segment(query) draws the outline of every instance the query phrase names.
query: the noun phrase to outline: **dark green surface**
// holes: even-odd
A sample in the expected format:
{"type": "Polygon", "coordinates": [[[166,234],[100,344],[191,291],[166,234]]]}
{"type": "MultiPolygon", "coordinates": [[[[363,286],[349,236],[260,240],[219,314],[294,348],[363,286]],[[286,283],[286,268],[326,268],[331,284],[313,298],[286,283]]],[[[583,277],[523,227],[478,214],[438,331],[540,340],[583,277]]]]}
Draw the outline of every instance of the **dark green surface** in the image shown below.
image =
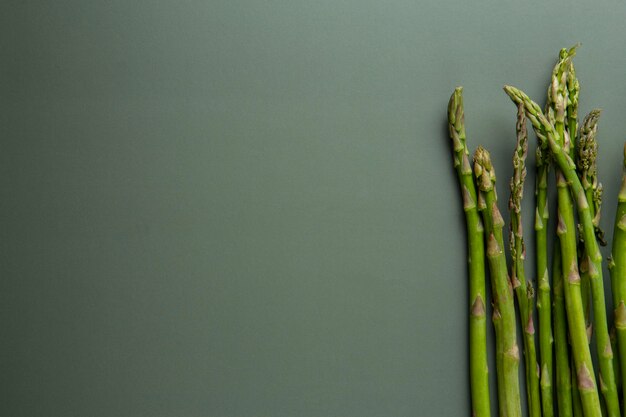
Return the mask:
{"type": "MultiPolygon", "coordinates": [[[[515,109],[500,87],[512,83],[542,102],[548,77],[559,47],[583,42],[576,63],[581,85],[581,114],[598,105],[605,109],[600,124],[600,176],[606,188],[604,225],[611,228],[621,167],[621,143],[626,137],[626,53],[624,46],[626,7],[623,2],[371,1],[8,1],[0,5],[0,146],[0,415],[9,417],[192,416],[230,417],[283,416],[469,416],[466,347],[466,278],[463,219],[444,120],[448,98],[456,84],[464,84],[469,145],[481,143],[491,148],[504,197],[514,139],[515,109]]],[[[524,207],[531,209],[530,191],[524,207]]]]}

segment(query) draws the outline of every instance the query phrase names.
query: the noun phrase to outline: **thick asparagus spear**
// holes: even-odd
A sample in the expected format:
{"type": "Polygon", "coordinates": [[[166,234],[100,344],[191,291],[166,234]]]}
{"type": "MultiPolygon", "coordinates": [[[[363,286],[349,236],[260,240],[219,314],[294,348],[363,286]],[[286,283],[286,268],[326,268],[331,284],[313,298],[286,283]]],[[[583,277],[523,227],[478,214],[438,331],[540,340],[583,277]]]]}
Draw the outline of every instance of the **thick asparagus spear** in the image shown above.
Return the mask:
{"type": "MultiPolygon", "coordinates": [[[[570,157],[574,158],[575,152],[579,86],[574,70],[572,59],[576,52],[578,45],[568,49],[562,48],[559,54],[559,59],[554,68],[550,91],[554,99],[548,101],[556,114],[556,119],[549,116],[554,113],[548,113],[548,120],[554,124],[556,130],[559,135],[558,139],[560,143],[569,153],[570,157]]],[[[590,310],[590,286],[588,270],[586,261],[582,263],[579,255],[580,288],[588,343],[591,339],[590,310]]],[[[570,358],[571,368],[573,413],[573,417],[583,417],[582,405],[577,383],[573,358],[570,358]]],[[[584,249],[577,253],[584,255],[584,249]]]]}
{"type": "MultiPolygon", "coordinates": [[[[619,413],[612,362],[612,354],[607,326],[601,269],[602,258],[597,245],[593,224],[584,190],[576,173],[575,166],[568,153],[558,141],[559,136],[555,128],[543,114],[539,106],[518,89],[507,85],[504,90],[516,104],[523,103],[529,118],[540,140],[545,141],[549,144],[553,157],[561,171],[563,177],[560,188],[568,184],[576,200],[585,238],[585,245],[589,259],[590,277],[592,281],[594,312],[594,322],[597,332],[597,341],[599,346],[601,386],[607,405],[609,417],[618,417],[619,413]]],[[[565,284],[566,307],[576,369],[577,381],[584,411],[587,417],[600,415],[600,404],[585,328],[579,287],[580,283],[574,243],[574,259],[569,259],[570,247],[562,248],[562,255],[569,254],[563,257],[564,270],[568,277],[565,284]]],[[[559,210],[563,223],[561,235],[566,235],[567,220],[573,220],[573,213],[570,206],[563,204],[563,211],[559,210]]],[[[565,197],[565,192],[559,193],[565,197]]],[[[562,238],[561,245],[565,244],[562,238]]],[[[574,226],[570,224],[572,231],[574,226]]]]}
{"type": "Polygon", "coordinates": [[[484,241],[484,232],[477,206],[477,196],[472,173],[466,141],[462,88],[457,87],[451,97],[448,110],[449,130],[453,145],[454,157],[454,165],[460,182],[466,221],[468,239],[469,295],[469,337],[471,392],[473,415],[477,417],[490,417],[490,405],[486,341],[485,274],[484,241]]]}
{"type": "Polygon", "coordinates": [[[624,149],[624,171],[622,175],[622,182],[620,191],[618,197],[618,204],[616,213],[612,247],[612,260],[610,264],[615,311],[615,325],[617,336],[617,343],[619,351],[619,361],[621,368],[622,386],[624,402],[626,399],[626,290],[626,143],[624,149]]]}
{"type": "Polygon", "coordinates": [[[557,238],[554,242],[554,249],[552,270],[554,297],[554,338],[556,362],[556,385],[558,413],[559,417],[572,417],[573,413],[572,392],[572,382],[571,377],[569,351],[567,333],[567,320],[565,307],[563,275],[562,270],[561,250],[559,241],[557,238]]]}
{"type": "MultiPolygon", "coordinates": [[[[567,70],[573,70],[571,59],[576,53],[576,46],[568,50],[564,48],[560,50],[559,58],[553,70],[547,96],[546,115],[550,123],[554,125],[559,143],[572,155],[574,148],[569,131],[572,120],[569,116],[577,111],[577,90],[573,92],[576,97],[574,102],[569,100],[570,91],[567,87],[576,85],[572,78],[572,74],[567,70]]],[[[571,356],[570,360],[571,368],[571,380],[575,383],[571,383],[572,411],[574,417],[583,417],[582,405],[576,379],[574,360],[571,356]]],[[[585,323],[588,323],[589,287],[588,281],[581,277],[580,286],[585,323]]],[[[571,198],[568,193],[566,184],[563,191],[558,187],[559,203],[558,214],[565,212],[560,206],[564,204],[572,206],[571,198]]],[[[561,235],[559,239],[564,239],[570,242],[575,239],[576,231],[571,228],[561,235]]],[[[562,183],[562,175],[556,167],[557,187],[562,183]]],[[[569,245],[561,245],[561,248],[569,248],[569,245]]],[[[567,265],[562,265],[564,271],[567,265]]],[[[590,330],[590,325],[585,327],[590,330]]],[[[570,252],[568,256],[573,256],[570,252]]]]}
{"type": "Polygon", "coordinates": [[[487,255],[492,283],[494,305],[500,313],[501,349],[502,382],[504,386],[504,412],[506,417],[517,417],[521,416],[520,392],[518,370],[520,357],[516,331],[516,316],[511,283],[508,277],[502,230],[505,223],[498,209],[495,188],[496,175],[488,152],[480,146],[476,151],[474,157],[474,171],[479,189],[485,204],[485,208],[482,212],[487,240],[487,255]]]}
{"type": "Polygon", "coordinates": [[[521,213],[521,204],[523,196],[523,190],[526,174],[525,161],[528,149],[528,143],[525,112],[522,105],[519,105],[516,125],[517,141],[513,157],[513,175],[510,182],[510,192],[509,206],[511,222],[510,227],[510,250],[512,262],[511,271],[511,280],[516,293],[522,327],[525,358],[525,369],[529,417],[541,417],[541,408],[539,388],[539,378],[538,365],[536,357],[535,332],[533,321],[533,292],[532,285],[526,280],[524,267],[525,249],[521,213]]]}

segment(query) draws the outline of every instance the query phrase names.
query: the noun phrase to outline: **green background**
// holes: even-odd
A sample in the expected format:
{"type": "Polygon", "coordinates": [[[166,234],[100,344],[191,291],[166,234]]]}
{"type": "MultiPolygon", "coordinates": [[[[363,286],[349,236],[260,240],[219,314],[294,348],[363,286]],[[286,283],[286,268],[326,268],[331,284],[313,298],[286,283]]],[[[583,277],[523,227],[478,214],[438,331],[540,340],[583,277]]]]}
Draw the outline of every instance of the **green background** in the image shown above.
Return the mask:
{"type": "MultiPolygon", "coordinates": [[[[602,106],[600,174],[606,190],[603,224],[610,235],[621,166],[621,143],[626,137],[626,96],[625,3],[620,1],[309,1],[6,1],[0,7],[1,52],[0,62],[0,416],[104,416],[249,417],[264,416],[469,416],[466,337],[467,295],[463,220],[445,125],[446,102],[455,85],[464,84],[469,143],[489,146],[499,175],[501,200],[506,199],[516,110],[500,89],[506,82],[521,87],[543,104],[549,74],[559,48],[582,42],[576,63],[581,85],[581,113],[602,106]]],[[[530,232],[533,200],[530,187],[525,202],[526,230],[530,232]]]]}

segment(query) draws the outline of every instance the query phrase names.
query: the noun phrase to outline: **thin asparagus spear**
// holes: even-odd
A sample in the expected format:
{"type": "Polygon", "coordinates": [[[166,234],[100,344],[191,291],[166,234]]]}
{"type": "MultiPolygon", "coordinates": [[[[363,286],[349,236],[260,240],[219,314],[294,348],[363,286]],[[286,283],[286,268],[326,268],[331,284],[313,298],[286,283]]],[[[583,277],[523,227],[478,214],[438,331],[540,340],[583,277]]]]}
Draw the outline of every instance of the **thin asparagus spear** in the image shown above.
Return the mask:
{"type": "MultiPolygon", "coordinates": [[[[561,244],[562,268],[567,275],[564,279],[564,289],[567,318],[575,365],[575,369],[582,369],[587,362],[592,368],[590,355],[586,363],[587,358],[577,356],[578,346],[582,343],[588,354],[589,350],[588,341],[584,323],[584,317],[582,307],[582,299],[579,288],[580,282],[578,271],[574,214],[572,201],[567,184],[560,169],[557,173],[558,217],[557,233],[561,244]]],[[[572,374],[572,385],[573,415],[577,417],[577,403],[582,395],[582,386],[577,390],[581,384],[585,382],[580,375],[572,374]]],[[[588,370],[587,374],[593,372],[588,370]]]]}
{"type": "Polygon", "coordinates": [[[603,232],[599,226],[601,211],[600,212],[603,189],[597,178],[597,165],[596,163],[598,146],[596,137],[597,131],[597,124],[601,113],[601,109],[593,109],[585,118],[580,128],[576,161],[580,180],[586,195],[589,206],[590,215],[592,216],[594,228],[598,240],[601,245],[606,245],[603,232]]]}
{"type": "Polygon", "coordinates": [[[541,365],[541,392],[542,412],[544,417],[553,417],[554,413],[552,384],[553,380],[553,356],[552,347],[553,343],[550,286],[548,267],[547,227],[549,216],[547,201],[547,188],[550,165],[549,151],[546,145],[538,144],[536,152],[536,179],[535,188],[536,204],[535,217],[536,261],[538,285],[537,307],[539,322],[539,345],[541,365]]]}
{"type": "Polygon", "coordinates": [[[535,224],[536,240],[536,262],[538,282],[537,308],[539,323],[539,346],[541,366],[541,378],[540,382],[541,390],[542,413],[544,417],[553,417],[554,413],[553,404],[553,355],[552,348],[553,342],[550,288],[548,266],[547,235],[547,226],[549,215],[547,203],[547,185],[549,169],[548,151],[537,146],[537,154],[536,183],[535,187],[536,199],[535,224]]]}
{"type": "Polygon", "coordinates": [[[509,207],[511,220],[510,227],[510,250],[512,262],[511,271],[511,280],[517,296],[520,318],[523,329],[523,341],[525,356],[525,372],[526,378],[528,411],[530,417],[541,417],[541,408],[539,388],[539,378],[538,365],[536,357],[535,332],[533,321],[533,294],[532,285],[527,284],[524,267],[525,249],[521,213],[521,204],[523,196],[523,190],[526,174],[525,160],[527,155],[528,143],[525,112],[522,105],[519,105],[516,125],[517,141],[513,157],[514,172],[510,182],[510,192],[509,207]]]}
{"type": "MultiPolygon", "coordinates": [[[[568,58],[574,55],[576,51],[576,46],[568,50],[564,48],[560,50],[558,60],[553,69],[550,83],[547,90],[546,116],[557,128],[562,143],[569,142],[569,138],[565,136],[567,131],[565,124],[567,115],[565,109],[568,101],[567,76],[568,58]]],[[[547,191],[547,177],[548,171],[547,167],[551,158],[549,147],[546,141],[539,141],[538,149],[538,172],[537,176],[538,184],[538,195],[537,204],[545,204],[547,191]]],[[[538,265],[547,270],[547,228],[542,223],[537,235],[538,265]]],[[[543,345],[542,349],[547,355],[551,355],[551,346],[548,342],[551,335],[546,331],[541,335],[542,326],[549,330],[550,324],[547,317],[540,321],[540,341],[543,345]]],[[[537,303],[549,303],[549,286],[547,274],[538,269],[538,275],[542,281],[540,287],[546,288],[539,294],[545,299],[537,303]]],[[[557,402],[566,415],[572,415],[572,392],[568,392],[564,398],[560,398],[557,402]],[[567,408],[561,403],[568,402],[567,408]]],[[[551,391],[542,398],[544,409],[548,407],[548,415],[552,416],[553,412],[550,408],[552,401],[551,391]]],[[[567,344],[564,349],[565,355],[559,362],[563,368],[569,370],[569,362],[564,361],[568,356],[568,349],[567,344]]],[[[567,376],[567,384],[572,390],[576,387],[571,384],[570,376],[567,376]]],[[[558,390],[557,395],[563,397],[563,390],[558,390]]],[[[548,211],[546,206],[543,213],[547,217],[548,211]]],[[[565,381],[563,374],[558,380],[565,381]]],[[[550,313],[540,310],[540,313],[548,314],[550,313]]],[[[551,371],[551,367],[545,367],[551,371]]],[[[563,288],[561,284],[561,294],[563,288]]]]}
{"type": "Polygon", "coordinates": [[[516,324],[516,316],[511,283],[508,278],[502,231],[504,222],[498,209],[495,188],[496,175],[488,152],[479,146],[474,155],[474,172],[479,190],[484,200],[485,208],[482,213],[487,240],[487,255],[492,283],[493,297],[494,303],[501,316],[501,344],[502,354],[501,359],[504,390],[504,412],[506,417],[521,417],[520,391],[518,371],[519,367],[519,348],[517,343],[516,324]]]}
{"type": "MultiPolygon", "coordinates": [[[[602,187],[597,180],[597,168],[596,164],[597,148],[597,143],[595,139],[597,128],[597,124],[600,113],[600,109],[594,109],[585,118],[579,130],[577,151],[575,157],[577,168],[577,172],[586,195],[590,213],[593,219],[595,234],[600,244],[606,244],[603,237],[603,233],[599,226],[602,187]]],[[[581,275],[581,289],[583,293],[583,300],[588,336],[591,340],[592,327],[590,319],[590,314],[589,301],[584,299],[589,295],[591,282],[589,274],[589,266],[583,240],[581,244],[579,263],[581,275]]]]}
{"type": "Polygon", "coordinates": [[[572,385],[570,367],[569,351],[567,336],[567,321],[565,308],[563,276],[562,269],[561,250],[559,241],[557,238],[554,242],[554,250],[552,270],[554,297],[554,338],[556,362],[556,385],[558,413],[559,417],[572,417],[573,413],[572,404],[572,385]]]}
{"type": "MultiPolygon", "coordinates": [[[[568,153],[558,142],[558,134],[555,128],[543,114],[539,106],[518,89],[507,85],[504,90],[516,104],[524,103],[527,114],[540,140],[548,142],[554,159],[558,165],[564,178],[561,183],[568,184],[576,200],[585,238],[585,245],[589,260],[590,276],[592,283],[594,314],[594,323],[596,328],[600,367],[601,388],[608,406],[609,417],[619,417],[619,408],[612,365],[612,354],[606,320],[605,305],[601,275],[601,264],[602,258],[597,245],[592,219],[589,212],[589,207],[584,191],[576,173],[575,166],[568,153]]],[[[580,280],[575,252],[575,240],[574,243],[574,259],[567,259],[564,255],[572,249],[562,247],[563,265],[568,265],[566,272],[568,276],[565,286],[566,306],[575,362],[578,385],[585,414],[586,417],[600,415],[600,405],[590,352],[584,327],[584,318],[579,288],[580,280]]],[[[564,205],[563,212],[559,211],[564,220],[573,219],[573,211],[564,205]]],[[[562,229],[561,234],[567,235],[566,230],[562,229]]],[[[563,221],[564,227],[568,224],[563,221]]]]}
{"type": "Polygon", "coordinates": [[[624,149],[624,171],[622,175],[622,179],[621,188],[618,197],[618,202],[615,220],[612,248],[612,260],[609,267],[611,271],[612,285],[615,309],[615,318],[614,322],[617,335],[617,343],[619,351],[619,359],[621,370],[623,397],[626,405],[626,293],[626,143],[624,149]]]}
{"type": "Polygon", "coordinates": [[[469,295],[469,337],[471,392],[473,415],[477,417],[490,417],[490,407],[486,339],[485,278],[484,239],[484,231],[477,208],[477,196],[472,174],[472,169],[469,161],[464,122],[464,112],[461,86],[457,87],[451,97],[448,110],[449,130],[453,144],[454,156],[454,164],[461,187],[465,214],[468,239],[469,295]]]}

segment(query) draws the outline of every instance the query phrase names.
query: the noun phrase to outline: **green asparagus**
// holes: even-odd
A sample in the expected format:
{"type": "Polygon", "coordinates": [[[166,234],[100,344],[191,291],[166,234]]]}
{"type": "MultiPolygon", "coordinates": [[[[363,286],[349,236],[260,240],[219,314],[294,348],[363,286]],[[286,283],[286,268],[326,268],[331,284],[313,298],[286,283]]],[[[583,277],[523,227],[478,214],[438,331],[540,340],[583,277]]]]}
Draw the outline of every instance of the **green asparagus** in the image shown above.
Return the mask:
{"type": "Polygon", "coordinates": [[[469,252],[468,260],[469,274],[469,335],[470,363],[472,407],[474,417],[490,417],[490,405],[486,341],[486,312],[484,240],[484,232],[480,216],[477,209],[477,196],[472,173],[466,141],[462,87],[457,87],[451,97],[448,110],[449,131],[453,146],[454,156],[454,164],[460,184],[467,229],[469,252]]]}
{"type": "Polygon", "coordinates": [[[504,399],[503,411],[507,417],[516,417],[521,416],[520,390],[518,374],[520,357],[516,331],[516,316],[511,283],[508,277],[502,230],[505,224],[498,208],[495,187],[496,175],[488,151],[478,146],[474,156],[474,172],[479,191],[484,201],[485,208],[482,212],[487,241],[486,250],[491,279],[494,304],[501,317],[500,332],[502,379],[504,399]]]}

